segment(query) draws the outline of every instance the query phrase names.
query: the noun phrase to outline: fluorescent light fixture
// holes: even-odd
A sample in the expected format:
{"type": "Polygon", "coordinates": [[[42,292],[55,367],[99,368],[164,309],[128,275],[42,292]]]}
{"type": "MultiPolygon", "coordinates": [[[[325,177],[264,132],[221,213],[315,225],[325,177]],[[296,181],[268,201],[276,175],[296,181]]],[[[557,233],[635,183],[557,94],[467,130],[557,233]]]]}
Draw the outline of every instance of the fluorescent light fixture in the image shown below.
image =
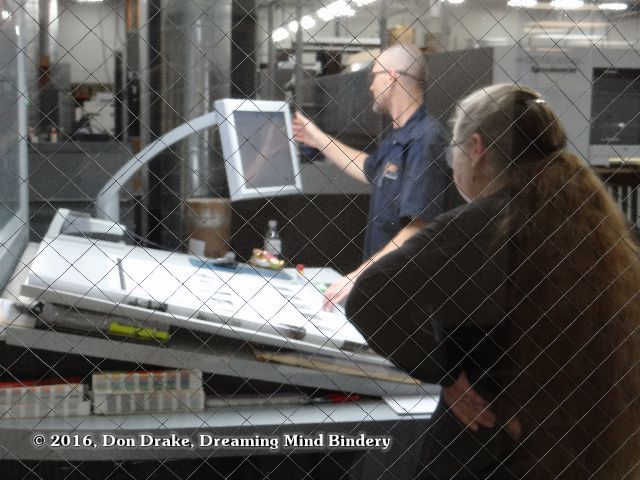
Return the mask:
{"type": "Polygon", "coordinates": [[[355,5],[359,7],[361,7],[370,4],[377,0],[352,0],[355,5]]]}
{"type": "Polygon", "coordinates": [[[102,0],[75,0],[79,3],[101,3],[104,1],[102,0]]]}
{"type": "Polygon", "coordinates": [[[319,18],[324,21],[329,21],[333,19],[334,17],[329,10],[328,7],[324,7],[316,11],[319,18]]]}
{"type": "Polygon", "coordinates": [[[309,15],[306,15],[301,18],[300,23],[303,29],[307,30],[315,26],[316,25],[316,21],[313,17],[309,15]]]}
{"type": "Polygon", "coordinates": [[[463,0],[447,0],[448,3],[453,4],[461,4],[465,1],[463,0]]]}
{"type": "Polygon", "coordinates": [[[527,22],[526,25],[527,29],[541,27],[539,28],[549,29],[556,28],[569,29],[577,27],[583,28],[599,28],[604,27],[611,26],[611,22],[591,21],[583,21],[579,20],[575,21],[560,21],[552,20],[550,21],[545,21],[527,22]]]}
{"type": "Polygon", "coordinates": [[[553,8],[565,10],[578,9],[584,6],[584,0],[552,0],[550,4],[553,8]]]}
{"type": "Polygon", "coordinates": [[[310,15],[306,15],[301,18],[300,23],[293,21],[288,24],[288,28],[290,32],[295,33],[298,31],[299,26],[302,26],[303,29],[307,30],[315,26],[316,22],[310,15]]]}
{"type": "Polygon", "coordinates": [[[546,39],[557,40],[588,41],[586,40],[592,41],[601,39],[602,37],[598,35],[572,34],[563,34],[560,33],[556,34],[538,34],[533,36],[533,38],[546,39]]]}
{"type": "Polygon", "coordinates": [[[316,12],[319,18],[325,21],[329,21],[335,18],[345,16],[349,17],[355,15],[355,10],[349,6],[345,0],[338,0],[331,3],[320,9],[316,12]]]}
{"type": "Polygon", "coordinates": [[[280,42],[284,40],[289,37],[289,33],[286,29],[281,27],[277,29],[272,33],[272,37],[273,41],[278,42],[280,42]]]}
{"type": "Polygon", "coordinates": [[[20,34],[20,29],[19,25],[16,25],[15,27],[16,35],[19,36],[20,34]]]}
{"type": "Polygon", "coordinates": [[[519,7],[530,8],[534,7],[537,3],[537,1],[535,0],[509,0],[507,4],[512,7],[519,7]]]}
{"type": "Polygon", "coordinates": [[[628,9],[628,5],[624,3],[602,3],[598,5],[598,8],[602,10],[609,10],[620,11],[628,9]]]}
{"type": "Polygon", "coordinates": [[[2,10],[1,15],[1,16],[3,20],[7,20],[11,15],[11,13],[5,10],[2,10]]]}

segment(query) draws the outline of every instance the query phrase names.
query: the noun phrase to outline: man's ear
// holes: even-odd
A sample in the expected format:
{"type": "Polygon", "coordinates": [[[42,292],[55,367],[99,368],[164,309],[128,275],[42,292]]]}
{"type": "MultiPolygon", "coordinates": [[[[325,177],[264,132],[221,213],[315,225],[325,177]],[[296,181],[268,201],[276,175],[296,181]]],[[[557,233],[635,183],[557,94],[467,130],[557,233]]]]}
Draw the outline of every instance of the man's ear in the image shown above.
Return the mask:
{"type": "Polygon", "coordinates": [[[486,147],[482,138],[478,133],[473,133],[470,138],[469,142],[470,146],[468,153],[471,158],[472,165],[476,167],[480,166],[485,160],[486,147]]]}

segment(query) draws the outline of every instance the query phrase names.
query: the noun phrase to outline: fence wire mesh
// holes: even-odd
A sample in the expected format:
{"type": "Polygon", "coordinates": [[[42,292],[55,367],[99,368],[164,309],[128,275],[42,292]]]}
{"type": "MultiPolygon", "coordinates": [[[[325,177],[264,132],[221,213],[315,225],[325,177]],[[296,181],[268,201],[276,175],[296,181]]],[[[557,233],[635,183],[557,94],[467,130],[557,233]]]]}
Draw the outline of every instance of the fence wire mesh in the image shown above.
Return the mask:
{"type": "Polygon", "coordinates": [[[0,0],[0,168],[0,252],[1,314],[0,453],[6,478],[153,479],[243,478],[510,479],[637,478],[639,460],[638,292],[640,279],[636,233],[639,212],[640,72],[638,4],[567,0],[429,0],[268,0],[0,0]]]}

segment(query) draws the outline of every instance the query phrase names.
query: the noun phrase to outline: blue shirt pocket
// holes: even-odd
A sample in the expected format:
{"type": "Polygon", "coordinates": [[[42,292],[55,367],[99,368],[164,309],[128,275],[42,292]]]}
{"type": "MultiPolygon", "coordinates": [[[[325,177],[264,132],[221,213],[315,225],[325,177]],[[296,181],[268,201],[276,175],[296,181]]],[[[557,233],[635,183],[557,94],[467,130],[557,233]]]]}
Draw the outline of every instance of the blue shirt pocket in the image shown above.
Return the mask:
{"type": "Polygon", "coordinates": [[[400,205],[401,187],[403,183],[404,167],[403,154],[403,145],[396,143],[392,143],[386,151],[383,162],[382,161],[375,181],[376,189],[372,215],[376,224],[391,238],[400,230],[400,205]]]}

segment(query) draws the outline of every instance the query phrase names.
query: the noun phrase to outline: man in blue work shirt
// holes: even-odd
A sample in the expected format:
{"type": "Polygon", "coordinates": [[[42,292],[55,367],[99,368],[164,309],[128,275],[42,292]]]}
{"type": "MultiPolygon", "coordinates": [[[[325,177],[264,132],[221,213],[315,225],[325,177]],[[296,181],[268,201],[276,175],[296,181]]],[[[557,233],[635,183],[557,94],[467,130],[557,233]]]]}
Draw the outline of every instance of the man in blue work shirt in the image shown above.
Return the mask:
{"type": "Polygon", "coordinates": [[[420,49],[410,44],[396,44],[380,54],[372,66],[370,90],[374,99],[374,110],[391,116],[393,129],[373,153],[369,154],[350,147],[325,133],[300,112],[296,112],[293,121],[294,138],[300,142],[317,149],[346,173],[360,181],[372,184],[368,221],[363,252],[365,261],[360,267],[333,283],[325,293],[328,309],[346,299],[356,278],[376,259],[396,249],[445,209],[445,192],[450,184],[445,157],[447,145],[446,134],[436,120],[428,114],[423,104],[423,88],[427,73],[426,61],[420,49]]]}

